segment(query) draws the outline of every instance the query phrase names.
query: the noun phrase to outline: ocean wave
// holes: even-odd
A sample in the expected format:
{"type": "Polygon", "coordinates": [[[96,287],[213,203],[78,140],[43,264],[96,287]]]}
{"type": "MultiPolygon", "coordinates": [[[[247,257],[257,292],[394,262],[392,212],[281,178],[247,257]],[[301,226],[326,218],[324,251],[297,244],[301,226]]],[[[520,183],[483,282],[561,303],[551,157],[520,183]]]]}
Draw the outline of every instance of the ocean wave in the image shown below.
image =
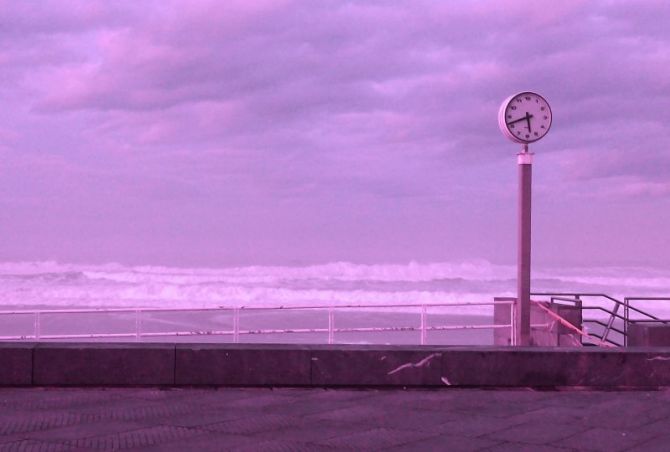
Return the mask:
{"type": "MultiPolygon", "coordinates": [[[[306,266],[261,266],[214,268],[178,268],[155,266],[126,266],[114,263],[101,265],[63,264],[51,261],[41,262],[0,263],[0,302],[5,305],[20,306],[50,305],[57,306],[189,307],[238,306],[294,306],[312,303],[347,304],[435,303],[467,301],[491,301],[494,296],[512,296],[516,289],[516,270],[514,266],[498,265],[482,260],[452,262],[392,264],[359,264],[340,262],[306,266]]],[[[584,292],[599,292],[617,295],[670,295],[670,272],[660,269],[633,267],[596,267],[592,268],[540,268],[533,271],[533,291],[584,292]]]]}

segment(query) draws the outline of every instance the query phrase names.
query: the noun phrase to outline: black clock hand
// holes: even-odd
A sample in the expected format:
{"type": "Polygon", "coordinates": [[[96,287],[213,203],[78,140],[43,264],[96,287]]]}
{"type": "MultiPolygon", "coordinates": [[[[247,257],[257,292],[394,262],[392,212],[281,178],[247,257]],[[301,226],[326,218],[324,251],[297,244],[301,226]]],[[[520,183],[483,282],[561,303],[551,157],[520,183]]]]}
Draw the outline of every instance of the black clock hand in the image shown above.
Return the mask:
{"type": "Polygon", "coordinates": [[[527,125],[529,133],[533,130],[531,130],[531,125],[530,120],[531,116],[527,111],[526,114],[525,118],[527,121],[527,125]]]}
{"type": "Polygon", "coordinates": [[[527,120],[533,117],[533,115],[528,115],[528,113],[526,113],[526,116],[525,116],[509,122],[506,122],[507,125],[522,121],[527,120]]]}

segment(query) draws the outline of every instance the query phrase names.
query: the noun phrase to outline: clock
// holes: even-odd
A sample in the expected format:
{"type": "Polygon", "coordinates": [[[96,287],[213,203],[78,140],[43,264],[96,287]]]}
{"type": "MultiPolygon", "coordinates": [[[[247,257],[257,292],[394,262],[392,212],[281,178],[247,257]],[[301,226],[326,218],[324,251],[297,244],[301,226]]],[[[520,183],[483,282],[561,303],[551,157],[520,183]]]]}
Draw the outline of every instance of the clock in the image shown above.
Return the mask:
{"type": "Polygon", "coordinates": [[[499,109],[498,120],[500,129],[505,136],[514,142],[526,144],[537,141],[544,137],[550,129],[552,122],[552,114],[551,109],[547,101],[541,96],[533,92],[521,92],[504,100],[499,109]]]}

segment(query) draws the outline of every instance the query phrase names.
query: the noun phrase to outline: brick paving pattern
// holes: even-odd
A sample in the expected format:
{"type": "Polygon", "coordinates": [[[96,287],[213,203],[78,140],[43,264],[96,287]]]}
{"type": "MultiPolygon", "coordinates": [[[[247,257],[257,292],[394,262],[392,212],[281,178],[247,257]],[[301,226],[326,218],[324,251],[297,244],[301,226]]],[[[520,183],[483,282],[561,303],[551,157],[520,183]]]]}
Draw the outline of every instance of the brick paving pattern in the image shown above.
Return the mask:
{"type": "Polygon", "coordinates": [[[610,391],[568,390],[562,391],[454,389],[434,390],[389,390],[226,388],[210,389],[102,388],[0,388],[0,451],[94,451],[98,450],[207,451],[312,451],[345,450],[554,451],[577,450],[606,451],[640,450],[649,451],[670,450],[670,390],[648,391],[610,391]]]}

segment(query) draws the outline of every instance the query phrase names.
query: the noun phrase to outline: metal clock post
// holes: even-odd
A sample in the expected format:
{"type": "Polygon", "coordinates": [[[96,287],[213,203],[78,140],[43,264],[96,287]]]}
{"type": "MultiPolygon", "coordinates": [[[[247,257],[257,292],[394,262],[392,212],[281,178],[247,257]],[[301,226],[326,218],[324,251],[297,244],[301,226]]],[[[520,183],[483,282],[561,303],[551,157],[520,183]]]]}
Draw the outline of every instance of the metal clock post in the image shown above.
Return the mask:
{"type": "Polygon", "coordinates": [[[501,105],[498,116],[499,127],[504,135],[511,140],[524,146],[517,156],[518,171],[519,177],[518,208],[518,244],[517,267],[517,299],[512,320],[512,345],[531,346],[530,309],[531,237],[532,154],[528,149],[528,144],[537,141],[546,135],[552,123],[552,114],[548,102],[541,96],[532,92],[523,92],[506,98],[501,105]]]}

